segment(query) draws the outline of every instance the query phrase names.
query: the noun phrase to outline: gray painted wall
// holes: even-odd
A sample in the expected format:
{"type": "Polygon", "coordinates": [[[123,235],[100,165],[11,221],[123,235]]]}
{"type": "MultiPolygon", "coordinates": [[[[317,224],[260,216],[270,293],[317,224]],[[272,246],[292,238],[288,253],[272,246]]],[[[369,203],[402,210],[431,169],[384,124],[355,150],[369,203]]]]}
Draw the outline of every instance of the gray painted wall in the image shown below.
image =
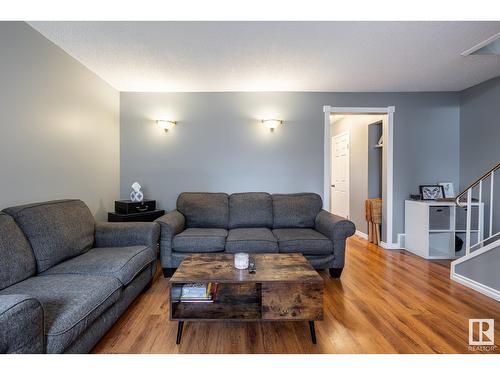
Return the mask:
{"type": "MultiPolygon", "coordinates": [[[[500,161],[500,76],[460,92],[460,189],[463,189],[500,161]]],[[[493,212],[497,212],[493,227],[494,231],[500,231],[500,185],[495,178],[495,194],[497,198],[493,212]]],[[[489,197],[489,180],[487,180],[483,192],[484,196],[489,197]]],[[[489,217],[489,201],[485,200],[486,217],[489,217]]],[[[486,221],[486,229],[489,230],[489,223],[486,221]]]]}
{"type": "Polygon", "coordinates": [[[1,124],[0,147],[0,208],[24,203],[63,198],[81,198],[87,203],[97,218],[103,219],[119,194],[119,93],[74,59],[23,22],[0,22],[0,48],[2,55],[0,62],[0,114],[1,124]]]}
{"type": "Polygon", "coordinates": [[[493,79],[472,87],[461,92],[460,99],[460,187],[464,188],[475,179],[479,177],[488,169],[500,161],[500,77],[493,79]]]}
{"type": "Polygon", "coordinates": [[[367,146],[368,152],[368,198],[378,198],[382,197],[382,148],[376,148],[375,146],[382,135],[382,122],[368,125],[368,142],[367,146]]]}
{"type": "Polygon", "coordinates": [[[323,105],[342,106],[395,106],[394,195],[394,242],[398,233],[404,233],[404,201],[410,192],[417,192],[419,184],[446,181],[459,182],[459,93],[305,93],[286,92],[268,93],[233,93],[120,93],[121,198],[128,197],[130,184],[137,180],[143,185],[147,197],[157,199],[160,207],[170,210],[174,208],[177,195],[183,191],[253,191],[286,192],[309,191],[323,194],[323,132],[324,126],[323,105]],[[272,133],[261,126],[258,120],[267,117],[284,119],[284,126],[272,133]],[[167,134],[156,127],[154,120],[164,118],[179,121],[178,126],[167,134]]]}
{"type": "Polygon", "coordinates": [[[500,268],[500,246],[476,257],[470,259],[456,266],[456,273],[499,291],[500,289],[500,276],[499,272],[500,268]]]}
{"type": "MultiPolygon", "coordinates": [[[[500,76],[460,92],[460,189],[463,189],[500,161],[500,76]]],[[[500,249],[497,248],[458,265],[456,271],[460,274],[495,289],[500,290],[500,249]]],[[[500,231],[500,185],[495,177],[495,193],[493,233],[500,231]]],[[[485,218],[489,218],[490,203],[488,198],[485,198],[485,218]]],[[[489,178],[484,185],[483,196],[489,197],[489,178]]],[[[485,223],[486,237],[489,233],[489,219],[485,223]]],[[[477,198],[477,190],[474,194],[477,198]]]]}

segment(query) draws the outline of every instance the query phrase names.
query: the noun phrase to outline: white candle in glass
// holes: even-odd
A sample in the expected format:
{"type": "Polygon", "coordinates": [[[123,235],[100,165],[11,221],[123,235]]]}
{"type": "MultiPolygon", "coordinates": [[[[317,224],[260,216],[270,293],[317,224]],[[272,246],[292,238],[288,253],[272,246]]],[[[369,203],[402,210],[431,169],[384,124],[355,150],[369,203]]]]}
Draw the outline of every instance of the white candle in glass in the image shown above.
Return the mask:
{"type": "Polygon", "coordinates": [[[247,269],[249,265],[249,255],[246,253],[236,253],[234,257],[234,262],[235,268],[240,269],[247,269]]]}

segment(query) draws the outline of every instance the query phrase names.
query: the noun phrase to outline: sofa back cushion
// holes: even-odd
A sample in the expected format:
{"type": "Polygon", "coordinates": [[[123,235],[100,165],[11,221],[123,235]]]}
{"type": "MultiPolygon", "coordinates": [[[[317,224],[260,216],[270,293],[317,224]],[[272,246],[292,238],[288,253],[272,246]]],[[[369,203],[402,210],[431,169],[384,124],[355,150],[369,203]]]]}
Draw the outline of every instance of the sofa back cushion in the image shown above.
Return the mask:
{"type": "Polygon", "coordinates": [[[223,228],[227,230],[229,218],[229,210],[228,195],[225,193],[181,193],[177,200],[177,210],[185,216],[186,220],[186,227],[191,228],[223,228]]]}
{"type": "Polygon", "coordinates": [[[229,228],[246,228],[265,227],[272,228],[273,224],[273,212],[272,199],[270,194],[262,192],[251,192],[247,193],[236,193],[229,196],[229,228]]]}
{"type": "Polygon", "coordinates": [[[274,228],[310,228],[314,227],[314,223],[316,216],[320,211],[322,207],[322,199],[318,194],[312,193],[300,193],[296,194],[273,194],[272,197],[273,204],[274,228]]]}
{"type": "Polygon", "coordinates": [[[92,247],[94,242],[94,229],[95,223],[92,215],[85,203],[80,200],[60,200],[33,204],[8,208],[3,211],[13,217],[26,236],[33,250],[36,260],[39,273],[62,261],[84,253],[92,247]]]}
{"type": "Polygon", "coordinates": [[[35,258],[29,243],[19,227],[11,217],[5,214],[0,213],[0,290],[26,279],[36,274],[36,265],[35,258]]]}

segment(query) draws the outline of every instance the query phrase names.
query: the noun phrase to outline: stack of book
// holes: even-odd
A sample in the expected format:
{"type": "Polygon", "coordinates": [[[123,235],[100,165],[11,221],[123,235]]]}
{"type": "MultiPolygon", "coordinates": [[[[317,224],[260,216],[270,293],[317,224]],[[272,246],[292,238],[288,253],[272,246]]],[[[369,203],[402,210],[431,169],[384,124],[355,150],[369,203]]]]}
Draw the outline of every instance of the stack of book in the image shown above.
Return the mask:
{"type": "Polygon", "coordinates": [[[175,286],[172,291],[172,298],[180,302],[202,302],[209,303],[214,302],[217,293],[218,285],[217,283],[187,283],[179,286],[175,286]]]}

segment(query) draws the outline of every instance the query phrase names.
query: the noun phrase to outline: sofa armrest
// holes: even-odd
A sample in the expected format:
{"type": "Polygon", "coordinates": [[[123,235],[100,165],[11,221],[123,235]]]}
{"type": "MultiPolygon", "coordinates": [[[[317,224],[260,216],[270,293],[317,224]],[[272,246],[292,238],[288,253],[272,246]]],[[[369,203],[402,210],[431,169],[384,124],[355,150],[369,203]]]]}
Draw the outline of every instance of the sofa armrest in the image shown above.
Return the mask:
{"type": "Polygon", "coordinates": [[[160,234],[161,240],[171,239],[177,234],[183,231],[185,227],[185,218],[183,214],[176,210],[174,210],[157,219],[156,221],[160,226],[160,234]]]}
{"type": "Polygon", "coordinates": [[[354,235],[356,229],[354,223],[351,221],[338,216],[324,210],[321,210],[319,214],[316,216],[315,223],[315,229],[333,241],[339,239],[345,239],[353,235],[354,235]]]}
{"type": "Polygon", "coordinates": [[[172,250],[172,240],[174,236],[181,232],[185,229],[185,218],[183,214],[176,210],[174,210],[159,218],[155,221],[160,225],[160,259],[162,267],[167,268],[173,267],[172,262],[171,256],[172,250]]]}
{"type": "Polygon", "coordinates": [[[0,353],[11,353],[24,354],[29,353],[33,354],[44,353],[44,315],[42,306],[38,300],[26,295],[12,294],[14,295],[0,295],[0,353]]]}
{"type": "Polygon", "coordinates": [[[158,244],[160,231],[158,223],[142,222],[116,223],[97,222],[95,226],[95,247],[111,247],[134,246],[142,245],[147,246],[154,246],[158,244]]]}
{"type": "Polygon", "coordinates": [[[345,254],[345,243],[346,239],[354,234],[356,230],[354,223],[351,221],[330,213],[322,209],[315,219],[315,229],[332,240],[335,259],[334,260],[335,268],[341,268],[344,266],[345,254]]]}

